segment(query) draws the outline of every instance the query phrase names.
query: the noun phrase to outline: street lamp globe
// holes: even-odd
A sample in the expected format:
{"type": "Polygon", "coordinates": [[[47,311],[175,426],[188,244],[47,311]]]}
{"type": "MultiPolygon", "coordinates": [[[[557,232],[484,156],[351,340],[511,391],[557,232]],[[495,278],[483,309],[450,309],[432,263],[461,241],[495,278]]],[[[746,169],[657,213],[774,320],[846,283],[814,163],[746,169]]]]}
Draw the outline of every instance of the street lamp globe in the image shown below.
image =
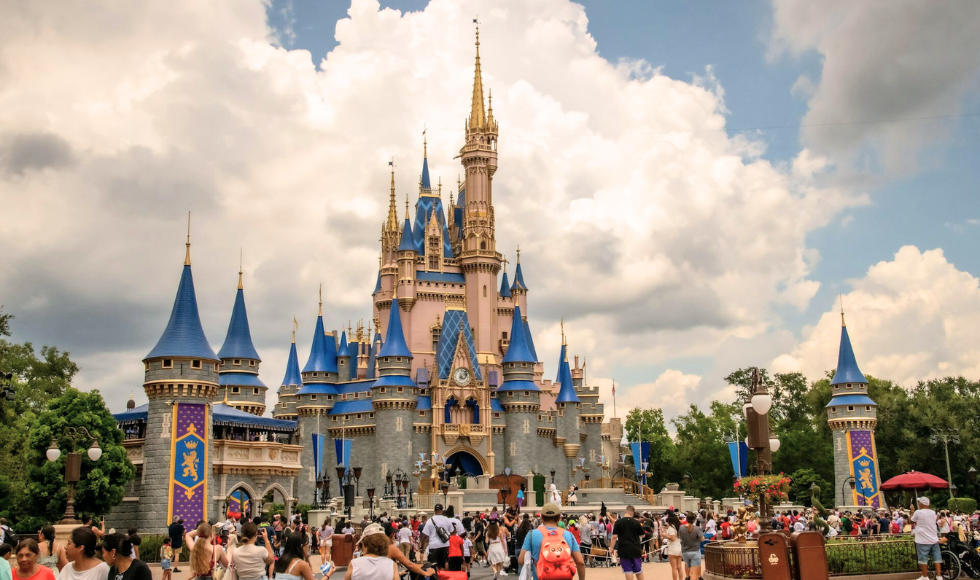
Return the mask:
{"type": "Polygon", "coordinates": [[[768,413],[772,406],[773,401],[771,395],[765,393],[752,395],[751,403],[754,410],[761,415],[765,415],[768,413]]]}
{"type": "Polygon", "coordinates": [[[780,447],[780,440],[774,435],[770,435],[769,441],[771,452],[777,452],[780,447]]]}
{"type": "Polygon", "coordinates": [[[47,459],[52,462],[56,461],[60,458],[61,452],[57,445],[56,441],[52,440],[51,444],[47,450],[45,454],[47,459]]]}
{"type": "Polygon", "coordinates": [[[99,446],[97,442],[93,441],[92,446],[88,449],[87,454],[91,461],[97,461],[102,457],[103,451],[99,446]]]}

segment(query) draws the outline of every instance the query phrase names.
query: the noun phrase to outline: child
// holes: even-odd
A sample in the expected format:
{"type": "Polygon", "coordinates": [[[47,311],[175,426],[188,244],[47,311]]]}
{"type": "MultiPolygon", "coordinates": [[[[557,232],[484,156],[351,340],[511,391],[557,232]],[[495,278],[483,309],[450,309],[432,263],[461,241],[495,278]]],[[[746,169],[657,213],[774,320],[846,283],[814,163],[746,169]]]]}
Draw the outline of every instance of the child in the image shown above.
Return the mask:
{"type": "Polygon", "coordinates": [[[462,534],[454,534],[449,538],[448,557],[448,571],[462,571],[462,567],[464,559],[464,542],[462,534]]]}
{"type": "Polygon", "coordinates": [[[163,541],[160,551],[160,557],[161,567],[163,574],[161,580],[172,580],[172,575],[171,564],[173,557],[173,550],[171,546],[172,540],[167,536],[163,541]]]}
{"type": "Polygon", "coordinates": [[[463,547],[464,569],[467,573],[467,577],[469,578],[472,559],[472,552],[474,547],[473,538],[474,536],[472,532],[468,533],[464,532],[465,536],[463,547]]]}

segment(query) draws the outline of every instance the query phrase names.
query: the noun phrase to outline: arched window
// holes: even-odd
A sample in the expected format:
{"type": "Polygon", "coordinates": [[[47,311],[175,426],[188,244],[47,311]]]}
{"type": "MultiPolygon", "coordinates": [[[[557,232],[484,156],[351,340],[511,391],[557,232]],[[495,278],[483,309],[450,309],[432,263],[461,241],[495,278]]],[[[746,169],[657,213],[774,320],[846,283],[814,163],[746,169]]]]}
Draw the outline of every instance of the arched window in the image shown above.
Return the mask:
{"type": "Polygon", "coordinates": [[[487,287],[485,284],[483,287],[483,297],[486,298],[487,296],[487,287]]]}
{"type": "Polygon", "coordinates": [[[452,411],[454,408],[458,408],[458,401],[455,396],[451,396],[447,401],[445,405],[445,409],[444,424],[453,424],[452,415],[452,411]]]}
{"type": "Polygon", "coordinates": [[[480,424],[480,414],[479,403],[472,397],[466,400],[466,406],[470,408],[471,412],[471,424],[480,424]]]}
{"type": "Polygon", "coordinates": [[[487,248],[486,241],[484,240],[483,239],[480,243],[480,249],[482,250],[486,250],[487,248]]]}

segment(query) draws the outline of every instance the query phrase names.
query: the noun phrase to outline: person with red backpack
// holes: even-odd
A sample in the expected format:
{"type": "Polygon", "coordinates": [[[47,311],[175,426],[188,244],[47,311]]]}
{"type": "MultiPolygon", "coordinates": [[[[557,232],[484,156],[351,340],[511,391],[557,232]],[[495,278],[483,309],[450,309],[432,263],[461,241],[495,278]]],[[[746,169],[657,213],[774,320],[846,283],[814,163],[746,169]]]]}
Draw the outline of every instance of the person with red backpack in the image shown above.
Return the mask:
{"type": "Polygon", "coordinates": [[[518,559],[518,564],[522,567],[530,556],[531,580],[571,580],[577,572],[578,580],[585,580],[586,574],[585,563],[578,544],[571,532],[561,529],[558,524],[561,514],[560,508],[552,502],[544,505],[541,511],[542,525],[527,534],[518,559]]]}

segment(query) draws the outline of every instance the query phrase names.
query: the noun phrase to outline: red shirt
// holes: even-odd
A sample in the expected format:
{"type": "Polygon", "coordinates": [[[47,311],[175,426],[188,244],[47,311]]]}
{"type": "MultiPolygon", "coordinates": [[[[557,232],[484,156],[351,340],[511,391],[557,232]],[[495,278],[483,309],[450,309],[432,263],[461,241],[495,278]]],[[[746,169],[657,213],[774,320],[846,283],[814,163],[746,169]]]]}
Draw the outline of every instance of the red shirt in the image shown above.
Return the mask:
{"type": "Polygon", "coordinates": [[[463,557],[463,549],[464,541],[462,537],[455,534],[450,537],[449,542],[448,557],[463,557]]]}
{"type": "MultiPolygon", "coordinates": [[[[37,573],[28,578],[22,580],[56,580],[52,570],[44,566],[39,566],[39,569],[37,573]]],[[[14,578],[21,578],[17,575],[18,569],[16,563],[12,568],[12,574],[14,578]]]]}

